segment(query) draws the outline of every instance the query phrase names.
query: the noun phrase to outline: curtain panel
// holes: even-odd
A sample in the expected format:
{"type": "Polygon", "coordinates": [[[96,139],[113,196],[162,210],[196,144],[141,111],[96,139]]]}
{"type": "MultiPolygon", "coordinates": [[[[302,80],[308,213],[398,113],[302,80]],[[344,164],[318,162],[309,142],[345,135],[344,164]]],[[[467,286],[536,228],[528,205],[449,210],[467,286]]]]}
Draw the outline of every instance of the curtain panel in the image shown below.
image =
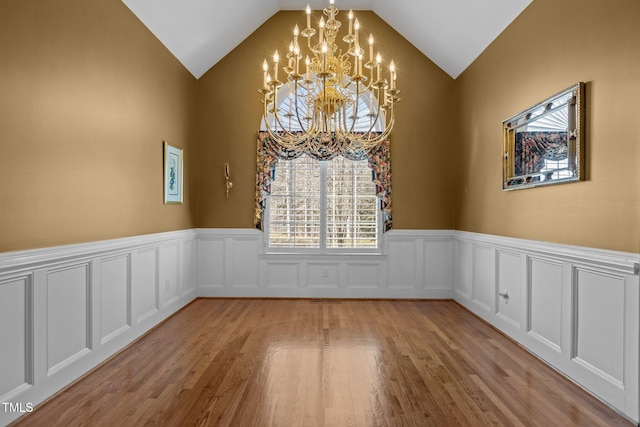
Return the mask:
{"type": "Polygon", "coordinates": [[[377,146],[369,150],[355,149],[346,140],[342,140],[333,135],[329,137],[318,137],[318,144],[313,144],[316,148],[308,150],[287,149],[273,140],[267,132],[259,132],[257,142],[257,163],[254,223],[257,229],[263,230],[263,216],[267,198],[271,193],[271,183],[275,174],[275,170],[278,160],[291,160],[306,154],[317,160],[330,160],[339,155],[351,160],[368,160],[368,164],[372,171],[372,178],[376,187],[376,194],[380,201],[380,207],[383,217],[383,228],[385,232],[392,228],[391,168],[389,139],[385,139],[377,146]]]}

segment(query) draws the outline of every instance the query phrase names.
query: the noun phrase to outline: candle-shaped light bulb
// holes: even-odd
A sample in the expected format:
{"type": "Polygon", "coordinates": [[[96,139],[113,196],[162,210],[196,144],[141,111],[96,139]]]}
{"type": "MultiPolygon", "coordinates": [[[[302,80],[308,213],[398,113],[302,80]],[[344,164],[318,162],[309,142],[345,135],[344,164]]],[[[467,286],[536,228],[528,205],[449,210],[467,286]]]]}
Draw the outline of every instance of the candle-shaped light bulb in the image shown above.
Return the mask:
{"type": "Polygon", "coordinates": [[[292,68],[293,64],[293,60],[294,46],[293,42],[290,42],[289,48],[288,63],[288,68],[292,68]]]}
{"type": "Polygon", "coordinates": [[[328,50],[328,47],[326,42],[323,42],[321,48],[323,62],[323,66],[322,71],[325,72],[326,70],[326,54],[328,50]]]}
{"type": "Polygon", "coordinates": [[[377,53],[376,58],[376,64],[377,76],[377,80],[380,81],[381,63],[382,59],[380,53],[377,53]]]}
{"type": "Polygon", "coordinates": [[[349,31],[348,35],[352,35],[353,31],[353,18],[354,16],[352,10],[350,10],[348,14],[349,27],[349,31]]]}
{"type": "Polygon", "coordinates": [[[374,39],[372,34],[371,33],[368,40],[369,44],[369,57],[370,61],[373,61],[373,51],[374,39]]]}
{"type": "Polygon", "coordinates": [[[310,73],[309,69],[310,65],[310,59],[308,55],[307,55],[305,60],[306,68],[306,80],[309,81],[310,81],[310,73]]]}
{"type": "Polygon", "coordinates": [[[390,73],[390,80],[391,89],[395,89],[396,74],[395,69],[395,65],[393,60],[392,60],[389,65],[390,73]]]}
{"type": "Polygon", "coordinates": [[[362,67],[363,57],[361,53],[359,56],[358,54],[359,61],[358,75],[362,75],[362,67]]]}
{"type": "Polygon", "coordinates": [[[288,54],[289,60],[289,65],[291,65],[291,62],[293,58],[294,46],[293,42],[290,42],[289,47],[289,56],[288,54]]]}
{"type": "Polygon", "coordinates": [[[274,66],[274,78],[277,82],[278,76],[278,69],[279,55],[277,50],[276,50],[273,56],[274,66]]]}
{"type": "Polygon", "coordinates": [[[310,24],[310,20],[311,10],[309,5],[307,4],[305,12],[306,12],[307,18],[307,29],[309,29],[311,28],[310,24]]]}
{"type": "Polygon", "coordinates": [[[294,39],[294,45],[297,46],[298,46],[298,42],[299,28],[297,24],[296,24],[293,31],[294,39]]]}
{"type": "Polygon", "coordinates": [[[319,43],[321,44],[323,43],[325,23],[324,18],[322,17],[319,22],[319,43]]]}
{"type": "Polygon", "coordinates": [[[356,18],[354,22],[354,28],[355,32],[354,36],[355,40],[355,45],[356,51],[358,50],[359,46],[359,39],[358,41],[360,25],[358,19],[356,18]]]}
{"type": "Polygon", "coordinates": [[[268,80],[268,78],[267,80],[268,68],[268,64],[266,60],[267,59],[264,59],[262,67],[263,69],[263,84],[266,88],[268,80]]]}

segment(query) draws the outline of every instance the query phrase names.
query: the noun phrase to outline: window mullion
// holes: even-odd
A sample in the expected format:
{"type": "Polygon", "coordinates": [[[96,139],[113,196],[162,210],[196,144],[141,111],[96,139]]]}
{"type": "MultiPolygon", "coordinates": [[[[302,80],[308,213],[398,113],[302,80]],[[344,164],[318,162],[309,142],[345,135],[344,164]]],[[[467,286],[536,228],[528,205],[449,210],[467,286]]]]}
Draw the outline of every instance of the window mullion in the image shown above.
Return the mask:
{"type": "Polygon", "coordinates": [[[320,249],[322,253],[326,253],[327,233],[327,167],[328,161],[320,161],[320,230],[320,249]]]}

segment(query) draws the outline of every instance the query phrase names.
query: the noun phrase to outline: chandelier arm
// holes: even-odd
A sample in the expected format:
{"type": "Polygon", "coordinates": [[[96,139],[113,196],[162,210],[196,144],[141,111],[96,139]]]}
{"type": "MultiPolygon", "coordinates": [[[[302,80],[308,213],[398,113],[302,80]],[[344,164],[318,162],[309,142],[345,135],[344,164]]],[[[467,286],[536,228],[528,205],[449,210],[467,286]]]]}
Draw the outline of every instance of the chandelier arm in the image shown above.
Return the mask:
{"type": "Polygon", "coordinates": [[[270,123],[267,104],[265,102],[265,125],[270,136],[279,144],[286,148],[298,150],[306,147],[307,143],[307,138],[304,136],[299,136],[292,133],[283,127],[279,119],[274,104],[274,115],[276,123],[282,128],[282,133],[279,132],[273,129],[270,123]]]}
{"type": "Polygon", "coordinates": [[[305,129],[305,128],[302,123],[300,116],[298,97],[298,82],[296,79],[295,84],[295,94],[294,92],[295,104],[296,118],[301,129],[304,133],[308,133],[310,129],[305,129]]]}
{"type": "Polygon", "coordinates": [[[359,89],[360,85],[360,80],[356,81],[356,93],[354,111],[353,118],[349,132],[350,133],[352,134],[354,130],[356,121],[358,117],[359,103],[359,99],[360,93],[359,89]]]}
{"type": "MultiPolygon", "coordinates": [[[[380,107],[378,106],[375,116],[375,117],[372,121],[369,128],[363,135],[367,134],[371,134],[374,128],[376,123],[378,122],[380,114],[380,107]]],[[[356,138],[359,140],[364,140],[364,138],[356,138]]],[[[385,131],[387,128],[386,123],[385,125],[385,131]]]]}
{"type": "Polygon", "coordinates": [[[322,77],[323,80],[322,91],[323,93],[322,98],[322,110],[320,108],[323,125],[322,131],[326,133],[330,128],[330,123],[329,118],[327,113],[331,110],[327,106],[327,98],[326,75],[322,77]]]}

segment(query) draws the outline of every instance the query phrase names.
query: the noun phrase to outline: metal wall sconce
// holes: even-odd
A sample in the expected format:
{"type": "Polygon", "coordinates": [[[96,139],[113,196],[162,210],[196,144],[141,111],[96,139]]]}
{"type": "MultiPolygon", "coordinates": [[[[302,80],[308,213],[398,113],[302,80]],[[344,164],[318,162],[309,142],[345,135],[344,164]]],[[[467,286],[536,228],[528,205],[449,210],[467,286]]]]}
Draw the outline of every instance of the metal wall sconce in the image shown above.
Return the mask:
{"type": "Polygon", "coordinates": [[[229,194],[229,190],[232,188],[233,184],[230,180],[230,172],[229,163],[224,163],[225,177],[226,199],[227,198],[228,200],[229,194]]]}

